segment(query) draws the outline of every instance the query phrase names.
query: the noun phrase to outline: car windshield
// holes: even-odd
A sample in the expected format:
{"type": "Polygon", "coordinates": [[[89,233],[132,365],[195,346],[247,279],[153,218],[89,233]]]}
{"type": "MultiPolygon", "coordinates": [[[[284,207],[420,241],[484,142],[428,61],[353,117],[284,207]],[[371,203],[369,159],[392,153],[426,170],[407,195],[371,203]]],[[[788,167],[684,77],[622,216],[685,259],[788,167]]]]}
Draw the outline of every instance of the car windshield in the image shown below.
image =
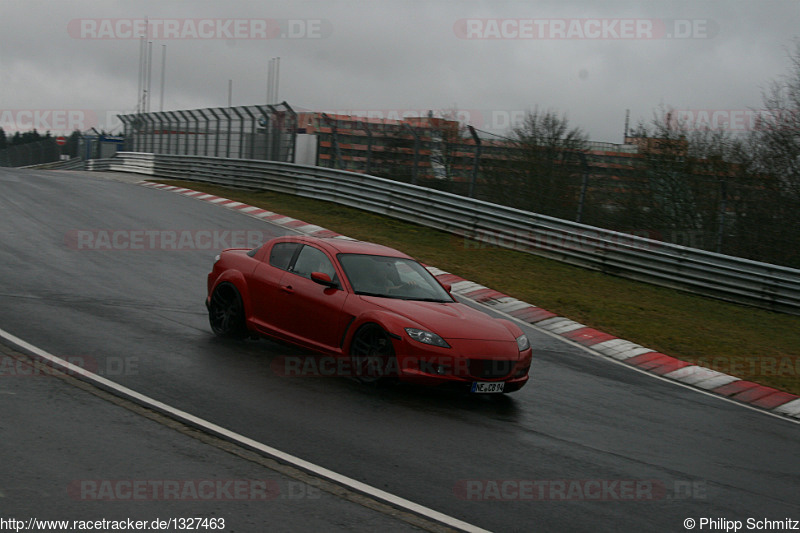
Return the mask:
{"type": "Polygon", "coordinates": [[[360,254],[339,254],[339,260],[352,287],[356,294],[389,298],[439,302],[453,302],[452,298],[426,269],[414,260],[402,258],[360,254]]]}

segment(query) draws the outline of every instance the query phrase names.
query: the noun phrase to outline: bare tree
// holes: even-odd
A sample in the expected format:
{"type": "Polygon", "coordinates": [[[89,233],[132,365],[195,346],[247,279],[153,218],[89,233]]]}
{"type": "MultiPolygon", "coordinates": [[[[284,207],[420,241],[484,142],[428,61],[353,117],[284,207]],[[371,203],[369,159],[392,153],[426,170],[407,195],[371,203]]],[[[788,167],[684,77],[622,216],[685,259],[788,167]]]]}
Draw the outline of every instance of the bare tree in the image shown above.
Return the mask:
{"type": "Polygon", "coordinates": [[[794,54],[790,56],[791,68],[789,74],[772,82],[766,92],[762,94],[764,108],[759,115],[750,139],[751,145],[755,150],[758,169],[768,174],[778,177],[782,192],[789,198],[800,199],[800,42],[797,42],[794,54]]]}
{"type": "Polygon", "coordinates": [[[646,214],[652,231],[660,233],[666,241],[714,250],[720,247],[720,232],[725,221],[727,190],[735,168],[731,163],[733,140],[728,132],[710,129],[708,125],[687,123],[679,119],[673,110],[662,108],[649,125],[640,124],[634,129],[631,141],[639,146],[641,172],[648,185],[639,192],[639,201],[634,204],[646,214]]]}
{"type": "Polygon", "coordinates": [[[527,113],[522,123],[511,131],[511,148],[505,161],[495,161],[495,165],[486,175],[492,187],[493,199],[507,205],[562,218],[573,219],[576,211],[582,166],[579,153],[585,151],[588,137],[579,127],[570,127],[566,115],[560,115],[551,110],[543,111],[536,108],[527,113]]]}
{"type": "Polygon", "coordinates": [[[725,130],[713,130],[702,124],[686,124],[677,119],[672,111],[661,112],[649,125],[640,125],[633,134],[640,148],[642,171],[649,185],[641,203],[655,229],[667,240],[751,259],[791,266],[800,266],[800,47],[792,60],[793,70],[791,75],[771,84],[764,96],[764,109],[759,112],[755,127],[746,135],[736,136],[725,130]]]}
{"type": "Polygon", "coordinates": [[[742,242],[750,244],[743,254],[752,258],[800,268],[800,40],[790,56],[790,69],[786,75],[772,82],[762,95],[763,109],[757,112],[757,121],[743,144],[742,157],[747,163],[749,179],[754,186],[737,219],[737,233],[742,242]]]}

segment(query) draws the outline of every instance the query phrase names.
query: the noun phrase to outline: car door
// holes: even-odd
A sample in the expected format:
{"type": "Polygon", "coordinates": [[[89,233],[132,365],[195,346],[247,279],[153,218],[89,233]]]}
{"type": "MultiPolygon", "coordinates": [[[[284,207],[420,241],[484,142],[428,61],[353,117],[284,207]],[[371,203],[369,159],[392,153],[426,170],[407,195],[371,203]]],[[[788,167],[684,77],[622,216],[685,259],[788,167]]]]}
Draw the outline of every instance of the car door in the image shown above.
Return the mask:
{"type": "Polygon", "coordinates": [[[275,333],[276,323],[280,317],[281,304],[279,304],[282,294],[280,287],[281,280],[287,273],[296,256],[303,244],[296,242],[279,242],[273,244],[253,271],[248,281],[252,314],[256,327],[263,330],[267,333],[275,333]]]}
{"type": "Polygon", "coordinates": [[[342,331],[348,319],[342,311],[348,294],[341,286],[339,274],[332,261],[324,251],[312,245],[304,244],[280,282],[278,301],[279,305],[274,319],[277,327],[295,338],[297,342],[318,350],[329,352],[337,350],[342,331]],[[338,288],[326,287],[311,280],[311,272],[321,272],[329,275],[332,280],[339,283],[338,288]]]}

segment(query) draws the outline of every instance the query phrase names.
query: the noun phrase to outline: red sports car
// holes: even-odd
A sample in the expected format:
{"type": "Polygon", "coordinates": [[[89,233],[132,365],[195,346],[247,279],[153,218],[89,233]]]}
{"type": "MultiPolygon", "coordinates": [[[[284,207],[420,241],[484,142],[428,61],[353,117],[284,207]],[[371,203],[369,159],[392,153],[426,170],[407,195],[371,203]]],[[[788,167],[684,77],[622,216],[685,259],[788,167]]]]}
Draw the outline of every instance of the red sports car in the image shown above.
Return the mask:
{"type": "Polygon", "coordinates": [[[336,361],[337,375],[349,374],[364,382],[399,380],[431,385],[453,385],[477,393],[499,393],[516,391],[527,382],[532,354],[528,339],[514,322],[491,317],[455,300],[448,291],[425,267],[407,255],[387,247],[371,243],[342,239],[288,236],[275,238],[254,249],[227,249],[218,256],[208,277],[207,305],[211,327],[215,334],[225,337],[263,336],[288,342],[336,361]]]}

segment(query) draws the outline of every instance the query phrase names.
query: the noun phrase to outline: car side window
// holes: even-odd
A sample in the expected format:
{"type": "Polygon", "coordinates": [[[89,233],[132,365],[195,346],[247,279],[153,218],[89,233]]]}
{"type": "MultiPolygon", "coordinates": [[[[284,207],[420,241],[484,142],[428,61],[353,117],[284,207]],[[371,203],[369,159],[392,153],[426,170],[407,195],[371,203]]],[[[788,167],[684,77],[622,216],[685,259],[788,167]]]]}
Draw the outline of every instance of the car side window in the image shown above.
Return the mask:
{"type": "Polygon", "coordinates": [[[297,249],[300,245],[300,243],[292,242],[284,242],[282,243],[278,243],[273,246],[270,252],[269,261],[270,265],[284,270],[288,270],[291,261],[297,249]]]}
{"type": "Polygon", "coordinates": [[[327,274],[334,281],[336,281],[336,273],[332,263],[325,253],[318,249],[308,245],[304,245],[298,256],[292,269],[293,272],[309,279],[312,272],[321,272],[327,274]]]}

